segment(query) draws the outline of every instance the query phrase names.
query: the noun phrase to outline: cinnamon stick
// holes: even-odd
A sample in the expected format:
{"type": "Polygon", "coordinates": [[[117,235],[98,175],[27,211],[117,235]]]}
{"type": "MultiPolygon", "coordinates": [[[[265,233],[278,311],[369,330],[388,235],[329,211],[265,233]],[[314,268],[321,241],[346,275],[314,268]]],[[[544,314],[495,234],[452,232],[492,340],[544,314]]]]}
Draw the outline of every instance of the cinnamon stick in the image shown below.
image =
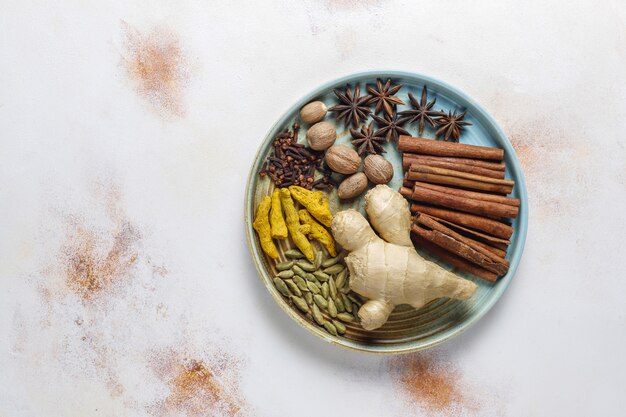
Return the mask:
{"type": "Polygon", "coordinates": [[[450,157],[446,157],[411,153],[407,152],[403,152],[403,169],[408,169],[412,162],[428,161],[448,162],[458,164],[474,166],[499,171],[505,171],[507,165],[503,162],[498,162],[464,158],[450,157]]]}
{"type": "Polygon", "coordinates": [[[429,139],[417,138],[404,135],[400,135],[398,143],[398,150],[414,153],[433,155],[451,157],[461,157],[475,159],[484,159],[501,161],[504,157],[504,150],[502,149],[480,146],[439,141],[429,139]]]}
{"type": "MultiPolygon", "coordinates": [[[[485,193],[476,192],[433,184],[420,182],[417,181],[412,184],[422,187],[463,197],[486,201],[490,201],[513,206],[518,207],[520,206],[520,200],[515,198],[485,193]]],[[[407,184],[411,181],[407,179],[407,184]]]]}
{"type": "Polygon", "coordinates": [[[494,219],[505,218],[514,218],[518,216],[518,207],[508,205],[499,203],[468,198],[442,192],[418,186],[415,186],[410,197],[413,200],[441,206],[487,217],[494,219]]]}
{"type": "Polygon", "coordinates": [[[417,248],[423,249],[428,253],[448,263],[457,268],[477,276],[490,282],[496,282],[498,276],[496,274],[478,266],[458,256],[453,254],[412,232],[411,237],[413,242],[417,248]]]}
{"type": "Polygon", "coordinates": [[[512,186],[489,183],[451,176],[434,174],[419,172],[409,171],[408,176],[409,180],[425,182],[448,185],[470,189],[502,194],[508,194],[512,192],[512,186]]]}
{"type": "Polygon", "coordinates": [[[476,242],[483,243],[487,246],[487,249],[491,250],[495,253],[502,253],[500,256],[504,257],[506,253],[507,247],[511,244],[510,240],[503,239],[482,233],[454,223],[431,215],[437,221],[475,240],[476,242]]]}
{"type": "Polygon", "coordinates": [[[502,170],[494,170],[460,163],[436,160],[417,158],[405,159],[403,158],[403,169],[408,170],[412,164],[418,164],[426,166],[449,169],[456,171],[464,172],[477,175],[499,179],[504,179],[506,173],[502,170]],[[404,162],[408,162],[407,166],[404,162]]]}
{"type": "Polygon", "coordinates": [[[496,255],[478,245],[475,245],[471,240],[461,235],[442,225],[426,215],[419,215],[416,218],[411,230],[418,235],[451,252],[476,264],[485,269],[500,275],[506,274],[509,264],[507,260],[496,255]]]}
{"type": "MultiPolygon", "coordinates": [[[[513,228],[509,225],[498,221],[475,215],[452,210],[415,203],[411,205],[411,213],[421,212],[468,228],[484,232],[493,236],[503,239],[508,239],[512,236],[513,228]]],[[[411,195],[412,190],[408,190],[411,195]]]]}
{"type": "Polygon", "coordinates": [[[419,214],[415,216],[414,223],[420,225],[426,226],[427,228],[441,232],[469,246],[473,249],[487,257],[493,261],[504,265],[508,268],[510,262],[503,257],[497,255],[487,248],[479,244],[474,240],[451,229],[431,216],[424,214],[419,214]]]}

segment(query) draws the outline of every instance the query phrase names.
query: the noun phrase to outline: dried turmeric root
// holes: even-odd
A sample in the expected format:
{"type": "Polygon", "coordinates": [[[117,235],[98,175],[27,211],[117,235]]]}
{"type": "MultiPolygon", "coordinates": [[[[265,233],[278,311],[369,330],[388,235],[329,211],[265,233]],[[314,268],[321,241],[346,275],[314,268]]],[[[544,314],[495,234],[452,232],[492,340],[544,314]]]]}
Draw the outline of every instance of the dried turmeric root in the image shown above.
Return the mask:
{"type": "Polygon", "coordinates": [[[283,216],[280,199],[280,193],[279,189],[275,189],[271,197],[271,207],[270,216],[271,234],[272,238],[279,239],[284,239],[288,237],[288,230],[283,216]]]}
{"type": "Polygon", "coordinates": [[[269,213],[271,206],[271,200],[270,196],[266,196],[261,202],[258,207],[253,225],[253,227],[258,234],[260,243],[263,250],[267,255],[274,259],[278,259],[278,251],[272,239],[269,218],[269,213]]]}
{"type": "Polygon", "coordinates": [[[329,232],[314,219],[307,210],[302,209],[298,211],[300,222],[304,225],[310,225],[310,230],[308,234],[309,238],[318,240],[327,250],[331,257],[336,257],[336,252],[335,243],[333,238],[329,232]]]}
{"type": "Polygon", "coordinates": [[[285,213],[287,227],[293,241],[300,251],[305,255],[308,260],[313,261],[315,257],[313,248],[305,234],[310,232],[310,226],[300,224],[298,215],[289,189],[285,188],[280,190],[280,197],[283,209],[285,213]]]}
{"type": "Polygon", "coordinates": [[[290,186],[289,189],[293,198],[306,208],[311,215],[326,227],[330,227],[332,222],[333,217],[330,210],[329,202],[323,192],[319,191],[314,192],[298,186],[290,186]]]}

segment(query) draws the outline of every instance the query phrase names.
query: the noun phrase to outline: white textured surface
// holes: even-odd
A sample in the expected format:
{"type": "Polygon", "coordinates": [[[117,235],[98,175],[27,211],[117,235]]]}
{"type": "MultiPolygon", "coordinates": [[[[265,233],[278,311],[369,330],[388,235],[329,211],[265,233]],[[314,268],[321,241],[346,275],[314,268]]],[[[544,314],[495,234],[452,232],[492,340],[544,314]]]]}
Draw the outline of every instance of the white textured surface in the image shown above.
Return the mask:
{"type": "MultiPolygon", "coordinates": [[[[0,363],[0,417],[203,415],[192,409],[158,408],[170,391],[169,377],[156,371],[167,355],[208,363],[216,374],[221,365],[213,359],[227,351],[233,380],[224,370],[224,392],[235,392],[244,413],[261,416],[415,416],[428,415],[428,409],[412,404],[394,378],[388,358],[349,352],[320,342],[293,323],[273,301],[257,277],[248,252],[242,221],[245,179],[254,154],[265,132],[293,101],[325,81],[352,72],[378,68],[417,71],[443,79],[471,95],[498,119],[521,155],[531,200],[528,241],[518,274],[498,304],[477,326],[437,350],[456,366],[478,407],[441,413],[510,416],[622,416],[626,407],[625,307],[623,301],[626,223],[626,4],[622,1],[418,1],[325,1],[203,2],[63,1],[4,2],[0,16],[0,363]],[[128,26],[144,34],[160,26],[179,40],[185,62],[180,115],[164,117],[136,92],[124,68],[125,30],[128,26]],[[86,301],[66,286],[61,255],[81,225],[97,236],[97,249],[107,252],[115,233],[129,222],[140,237],[130,243],[130,268],[117,275],[113,287],[86,301]]],[[[207,403],[206,416],[219,413],[207,403]]]]}

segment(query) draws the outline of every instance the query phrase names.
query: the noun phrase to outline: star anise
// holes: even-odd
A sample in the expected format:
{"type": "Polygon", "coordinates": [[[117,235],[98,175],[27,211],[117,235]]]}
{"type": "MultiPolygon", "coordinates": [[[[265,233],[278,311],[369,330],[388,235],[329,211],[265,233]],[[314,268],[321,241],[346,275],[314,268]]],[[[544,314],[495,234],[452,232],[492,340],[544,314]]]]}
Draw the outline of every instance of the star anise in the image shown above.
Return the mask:
{"type": "Polygon", "coordinates": [[[419,103],[409,91],[408,95],[413,109],[400,112],[399,114],[404,119],[410,123],[414,123],[415,121],[419,121],[418,126],[418,133],[420,136],[423,132],[425,127],[425,122],[428,122],[433,127],[435,127],[435,122],[432,116],[442,116],[443,113],[437,111],[431,110],[436,102],[436,98],[431,102],[427,102],[427,88],[425,85],[422,90],[421,99],[419,103]]]}
{"type": "Polygon", "coordinates": [[[403,101],[394,95],[403,86],[399,84],[391,87],[391,79],[388,78],[384,86],[381,79],[377,79],[376,84],[376,89],[372,86],[367,86],[367,89],[371,96],[370,102],[368,104],[372,104],[376,103],[374,114],[378,114],[383,107],[385,112],[385,113],[389,115],[393,114],[393,104],[404,104],[403,101]]]}
{"type": "Polygon", "coordinates": [[[361,119],[366,119],[371,112],[368,103],[372,97],[368,95],[361,97],[360,94],[360,86],[356,85],[353,93],[348,83],[346,86],[345,94],[337,89],[333,90],[335,94],[340,101],[340,104],[333,106],[328,110],[335,113],[338,121],[343,119],[346,127],[352,124],[352,126],[357,127],[360,125],[361,119]]]}
{"type": "Polygon", "coordinates": [[[454,112],[442,113],[441,117],[437,118],[436,121],[440,126],[436,131],[436,136],[444,135],[444,140],[447,141],[451,136],[455,142],[459,141],[461,131],[464,130],[464,127],[472,124],[469,122],[462,121],[466,114],[466,110],[457,115],[456,110],[454,112]]]}
{"type": "Polygon", "coordinates": [[[372,115],[372,117],[376,123],[379,129],[374,135],[379,136],[385,135],[387,141],[397,141],[400,135],[410,135],[410,133],[401,126],[406,124],[408,120],[398,118],[397,114],[393,113],[392,115],[386,114],[385,113],[384,118],[376,115],[372,115]]]}
{"type": "Polygon", "coordinates": [[[385,152],[382,145],[386,142],[386,138],[377,135],[374,131],[373,123],[371,123],[366,127],[362,125],[360,133],[357,129],[349,129],[353,139],[351,142],[357,149],[357,153],[361,156],[368,154],[376,154],[385,152]]]}

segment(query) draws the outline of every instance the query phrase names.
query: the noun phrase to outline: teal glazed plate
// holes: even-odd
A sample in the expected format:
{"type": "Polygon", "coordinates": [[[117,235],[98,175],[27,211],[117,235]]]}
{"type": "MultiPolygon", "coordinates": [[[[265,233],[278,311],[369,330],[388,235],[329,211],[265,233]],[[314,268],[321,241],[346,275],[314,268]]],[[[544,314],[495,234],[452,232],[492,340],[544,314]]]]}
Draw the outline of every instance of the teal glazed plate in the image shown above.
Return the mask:
{"type": "MultiPolygon", "coordinates": [[[[248,241],[253,259],[263,283],[279,306],[297,323],[315,335],[333,344],[356,350],[378,353],[404,353],[432,347],[458,335],[482,318],[493,306],[511,282],[521,259],[527,232],[528,218],[528,201],[526,187],[521,167],[514,150],[503,131],[485,109],[471,98],[451,85],[437,79],[415,73],[396,71],[371,71],[346,76],[322,85],[292,105],[270,130],[265,137],[257,153],[249,175],[245,200],[245,224],[248,241]],[[461,133],[460,143],[503,148],[505,152],[506,178],[516,181],[512,196],[521,200],[518,218],[511,221],[514,231],[506,258],[511,262],[508,273],[494,284],[489,283],[464,272],[454,271],[460,275],[477,283],[479,287],[473,297],[464,301],[443,298],[433,301],[418,311],[406,306],[398,306],[384,326],[374,331],[366,331],[357,324],[348,325],[344,336],[333,336],[290,305],[274,287],[272,278],[277,272],[272,261],[263,253],[252,225],[256,208],[263,197],[271,194],[274,186],[270,179],[258,175],[266,158],[272,149],[273,138],[281,131],[297,122],[302,125],[299,135],[299,143],[305,143],[306,126],[299,119],[299,108],[312,101],[321,99],[329,108],[337,103],[333,89],[345,89],[346,85],[360,85],[362,95],[367,94],[366,85],[375,85],[377,77],[404,85],[395,96],[409,104],[407,95],[410,91],[419,101],[423,85],[428,86],[428,100],[436,99],[435,109],[468,111],[464,120],[473,123],[461,133]]],[[[389,186],[397,191],[402,183],[402,156],[394,143],[386,143],[384,156],[394,165],[394,176],[389,186]]],[[[328,195],[332,213],[349,208],[354,208],[364,213],[364,198],[357,198],[347,203],[340,202],[334,189],[328,195]]],[[[329,112],[324,120],[335,124],[337,131],[337,143],[350,145],[350,135],[343,122],[337,123],[333,115],[329,112]]],[[[283,252],[291,248],[289,243],[279,242],[277,246],[280,254],[280,261],[284,260],[283,252]]],[[[450,265],[429,256],[418,248],[420,254],[451,270],[450,265]]],[[[435,138],[434,130],[428,126],[421,137],[435,138]]],[[[417,136],[417,124],[406,127],[413,136],[417,136]]],[[[400,105],[398,111],[408,109],[410,105],[400,105]]]]}

